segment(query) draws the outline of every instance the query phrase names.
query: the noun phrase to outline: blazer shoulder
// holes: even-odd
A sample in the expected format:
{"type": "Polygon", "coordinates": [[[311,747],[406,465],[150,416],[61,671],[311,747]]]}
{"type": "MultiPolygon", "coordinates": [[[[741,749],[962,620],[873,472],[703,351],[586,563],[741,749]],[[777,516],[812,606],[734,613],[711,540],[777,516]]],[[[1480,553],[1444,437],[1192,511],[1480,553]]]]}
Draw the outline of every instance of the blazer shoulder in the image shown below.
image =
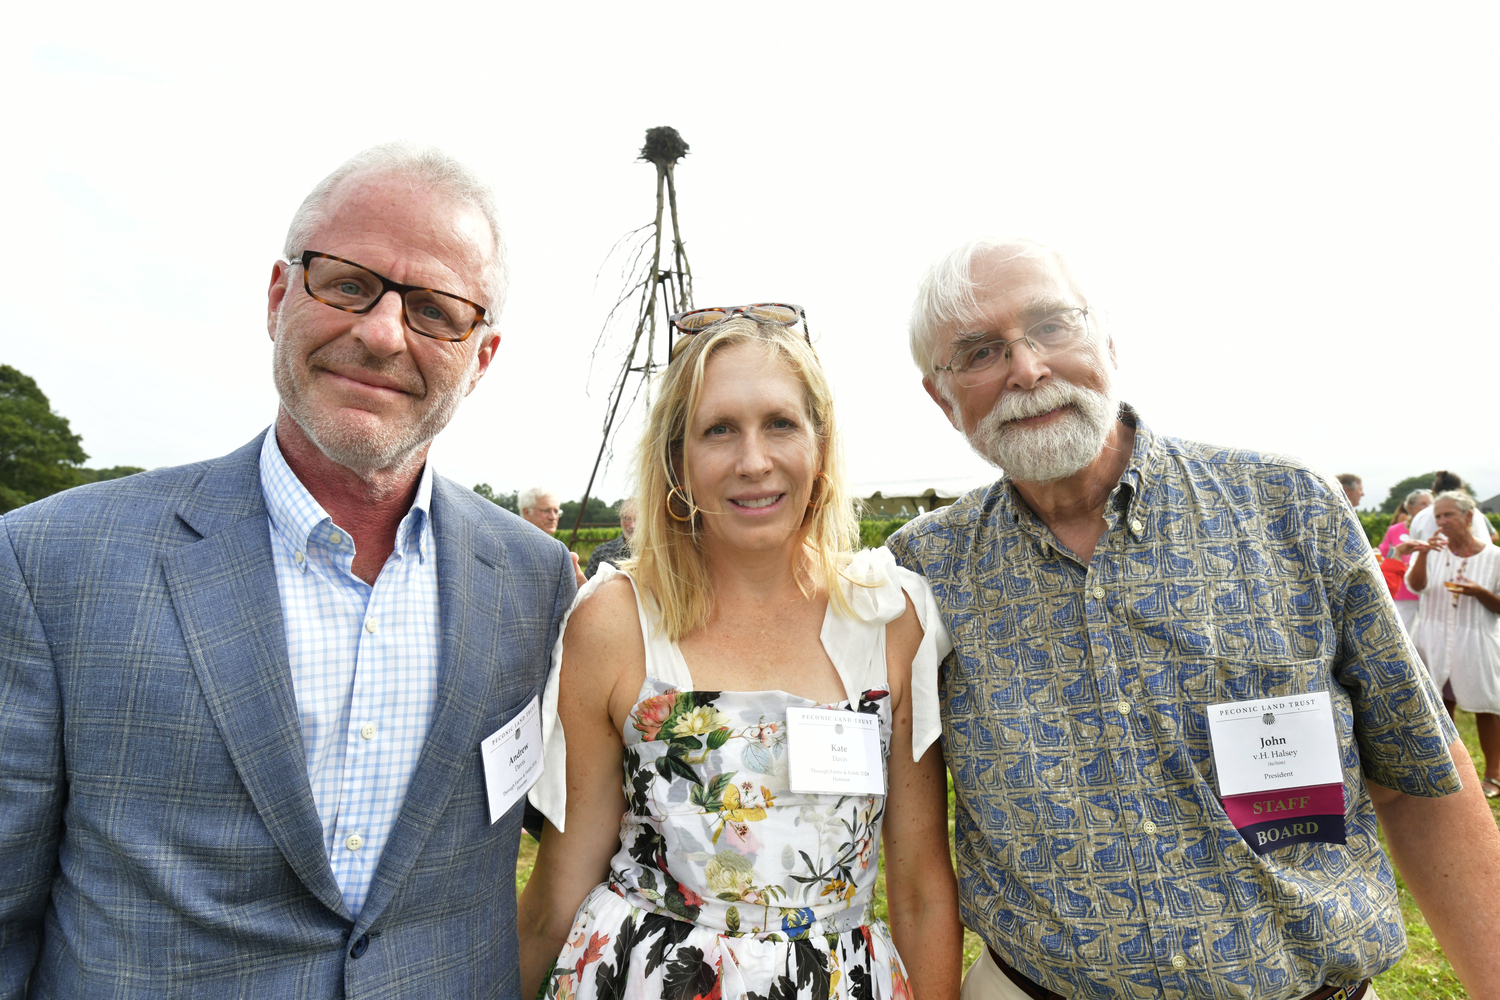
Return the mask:
{"type": "Polygon", "coordinates": [[[51,545],[76,540],[97,544],[112,540],[118,542],[145,534],[160,537],[164,526],[173,524],[189,499],[206,492],[225,495],[206,498],[233,509],[252,509],[260,507],[258,457],[262,436],[231,453],[214,459],[139,473],[119,479],[79,486],[57,493],[3,515],[3,525],[13,544],[37,543],[51,545]]]}

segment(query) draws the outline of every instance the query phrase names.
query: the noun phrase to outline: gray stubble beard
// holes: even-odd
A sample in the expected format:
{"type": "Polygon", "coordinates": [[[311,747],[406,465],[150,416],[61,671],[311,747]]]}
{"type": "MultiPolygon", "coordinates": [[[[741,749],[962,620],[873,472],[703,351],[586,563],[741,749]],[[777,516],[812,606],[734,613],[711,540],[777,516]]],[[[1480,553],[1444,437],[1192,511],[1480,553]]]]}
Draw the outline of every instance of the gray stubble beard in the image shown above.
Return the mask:
{"type": "MultiPolygon", "coordinates": [[[[273,378],[283,409],[320,451],[333,462],[350,470],[362,479],[369,479],[376,473],[405,465],[416,452],[428,445],[451,420],[464,396],[457,385],[436,385],[426,382],[424,398],[438,391],[439,400],[410,426],[382,421],[373,433],[355,430],[327,417],[320,417],[309,403],[295,372],[299,363],[305,371],[310,368],[311,358],[298,360],[287,345],[296,339],[279,332],[273,346],[273,378]]],[[[363,350],[363,357],[354,360],[357,366],[385,374],[392,367],[363,350]]],[[[460,382],[466,385],[477,362],[477,355],[466,368],[460,382]]],[[[410,376],[421,383],[421,376],[413,371],[410,376]]],[[[332,346],[324,345],[314,356],[332,346]]]]}

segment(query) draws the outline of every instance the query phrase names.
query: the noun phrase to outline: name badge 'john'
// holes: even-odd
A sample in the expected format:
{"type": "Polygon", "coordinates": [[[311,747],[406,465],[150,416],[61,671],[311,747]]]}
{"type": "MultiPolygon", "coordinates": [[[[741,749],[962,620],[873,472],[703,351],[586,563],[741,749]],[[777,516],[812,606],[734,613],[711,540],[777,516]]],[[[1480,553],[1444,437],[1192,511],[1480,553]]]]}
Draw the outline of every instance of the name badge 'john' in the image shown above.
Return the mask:
{"type": "Polygon", "coordinates": [[[1207,713],[1220,793],[1225,812],[1251,848],[1261,855],[1276,848],[1306,842],[1345,843],[1343,775],[1329,692],[1325,692],[1208,706],[1207,713]]]}

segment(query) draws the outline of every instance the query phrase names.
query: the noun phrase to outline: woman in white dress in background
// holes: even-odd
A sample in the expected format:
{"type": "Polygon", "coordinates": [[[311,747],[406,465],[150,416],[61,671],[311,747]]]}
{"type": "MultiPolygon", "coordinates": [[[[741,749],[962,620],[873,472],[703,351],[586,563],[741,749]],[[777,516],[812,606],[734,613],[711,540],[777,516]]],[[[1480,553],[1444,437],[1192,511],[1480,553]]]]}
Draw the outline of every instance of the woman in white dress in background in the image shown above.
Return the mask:
{"type": "Polygon", "coordinates": [[[1416,554],[1406,576],[1407,587],[1420,595],[1419,616],[1413,640],[1451,715],[1455,706],[1474,713],[1485,762],[1484,792],[1487,798],[1500,797],[1500,548],[1476,538],[1470,527],[1476,503],[1467,492],[1456,490],[1438,494],[1432,507],[1439,534],[1415,544],[1416,554]]]}
{"type": "Polygon", "coordinates": [[[938,745],[937,664],[950,646],[925,580],[898,567],[885,548],[852,555],[859,527],[844,479],[829,389],[796,306],[756,305],[672,317],[674,328],[693,334],[671,362],[657,391],[638,460],[639,523],[623,573],[606,566],[577,596],[544,699],[546,768],[531,798],[547,817],[536,866],[520,900],[522,990],[568,1000],[910,1000],[945,1000],[958,996],[962,934],[948,841],[945,773],[938,745]],[[823,753],[861,751],[875,787],[833,792],[825,778],[792,775],[813,758],[806,716],[827,727],[823,753]],[[871,912],[882,836],[885,842],[889,927],[871,912]]]}

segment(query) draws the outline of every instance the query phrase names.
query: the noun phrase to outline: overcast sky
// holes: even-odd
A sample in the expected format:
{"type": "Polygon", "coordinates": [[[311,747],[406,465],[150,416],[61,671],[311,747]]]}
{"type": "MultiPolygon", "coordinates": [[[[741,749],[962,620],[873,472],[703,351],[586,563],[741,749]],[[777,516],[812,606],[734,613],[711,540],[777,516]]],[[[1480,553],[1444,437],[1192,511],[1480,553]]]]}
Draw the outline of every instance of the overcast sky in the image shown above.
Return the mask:
{"type": "MultiPolygon", "coordinates": [[[[647,126],[674,125],[692,146],[676,175],[699,306],[771,299],[803,303],[836,390],[854,477],[860,484],[982,483],[993,477],[923,393],[905,346],[906,315],[922,269],[961,241],[980,234],[1030,236],[1067,253],[1115,337],[1124,395],[1159,432],[1295,455],[1330,473],[1362,473],[1374,504],[1398,478],[1446,466],[1466,475],[1483,498],[1500,491],[1496,371],[1498,15],[1482,5],[1278,4],[652,4],[344,4],[127,6],[9,5],[0,17],[6,308],[0,359],[35,377],[98,465],[164,466],[223,454],[252,438],[276,413],[264,316],[266,287],[293,209],[315,183],[358,149],[397,137],[438,144],[473,165],[498,191],[514,275],[497,361],[432,451],[440,473],[506,490],[551,483],[566,497],[581,495],[596,448],[615,354],[590,367],[589,354],[619,283],[618,269],[600,270],[612,245],[654,211],[654,168],[635,159],[647,126]]],[[[629,463],[619,459],[598,491],[611,500],[625,492],[629,463]]]]}

